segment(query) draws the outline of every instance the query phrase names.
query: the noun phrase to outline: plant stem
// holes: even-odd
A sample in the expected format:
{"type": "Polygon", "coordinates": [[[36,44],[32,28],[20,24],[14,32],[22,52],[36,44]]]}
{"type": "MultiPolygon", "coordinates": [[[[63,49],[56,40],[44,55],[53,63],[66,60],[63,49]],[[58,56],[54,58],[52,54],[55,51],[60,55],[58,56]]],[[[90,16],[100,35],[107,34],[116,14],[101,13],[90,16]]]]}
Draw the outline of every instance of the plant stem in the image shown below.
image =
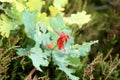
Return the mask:
{"type": "Polygon", "coordinates": [[[63,72],[61,72],[57,78],[54,80],[60,80],[61,75],[62,77],[63,72]]]}
{"type": "Polygon", "coordinates": [[[49,72],[49,76],[51,80],[53,80],[53,79],[55,76],[55,72],[56,66],[54,65],[52,56],[53,56],[51,52],[51,57],[50,62],[48,66],[49,72]]]}

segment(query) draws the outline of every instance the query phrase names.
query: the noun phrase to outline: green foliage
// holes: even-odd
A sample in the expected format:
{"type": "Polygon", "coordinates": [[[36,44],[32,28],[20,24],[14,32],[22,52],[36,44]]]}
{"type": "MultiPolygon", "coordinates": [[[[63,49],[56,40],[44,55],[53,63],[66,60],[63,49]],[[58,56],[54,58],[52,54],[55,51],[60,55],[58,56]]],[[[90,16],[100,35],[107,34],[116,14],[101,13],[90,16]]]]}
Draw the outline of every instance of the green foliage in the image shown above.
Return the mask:
{"type": "Polygon", "coordinates": [[[98,41],[92,41],[90,42],[85,42],[81,45],[80,46],[79,53],[80,51],[80,56],[85,56],[87,52],[88,54],[91,49],[92,48],[90,48],[92,44],[98,43],[98,41]]]}
{"type": "MultiPolygon", "coordinates": [[[[45,26],[44,21],[42,26],[40,30],[39,24],[36,24],[35,28],[34,26],[34,22],[35,14],[31,13],[27,10],[23,11],[23,21],[25,25],[25,29],[28,36],[28,37],[32,38],[35,42],[36,44],[32,48],[31,47],[29,51],[33,53],[33,54],[28,55],[28,57],[32,60],[33,64],[36,68],[37,70],[42,71],[40,67],[38,66],[48,66],[51,60],[50,59],[51,56],[53,60],[53,62],[59,67],[57,68],[63,71],[68,75],[70,79],[78,80],[79,78],[71,74],[75,72],[75,68],[74,70],[73,67],[78,67],[77,63],[75,61],[81,62],[79,60],[79,58],[81,55],[84,56],[90,51],[90,46],[95,43],[97,42],[85,43],[82,45],[79,46],[81,47],[77,50],[79,51],[75,50],[77,48],[70,48],[73,44],[73,40],[71,36],[69,36],[70,38],[69,42],[67,43],[65,47],[67,51],[66,52],[62,51],[59,51],[56,47],[52,52],[48,50],[49,51],[43,50],[46,52],[44,52],[40,49],[43,48],[38,46],[43,45],[44,45],[48,43],[53,43],[53,45],[56,45],[56,42],[58,38],[58,34],[53,31],[50,31],[46,33],[46,31],[47,27],[45,26]],[[68,66],[71,66],[71,68],[68,68],[68,66]],[[50,36],[51,38],[53,40],[50,40],[50,36]],[[72,50],[72,51],[69,50],[73,49],[72,50]],[[52,55],[52,56],[50,55],[51,53],[52,55]],[[73,58],[74,60],[74,61],[72,60],[73,58]],[[50,35],[53,34],[55,35],[50,35]],[[49,59],[50,61],[48,61],[49,59]],[[43,32],[40,32],[41,31],[43,32]],[[74,51],[76,52],[73,52],[74,51]]],[[[50,24],[53,29],[54,30],[55,30],[61,33],[62,30],[64,32],[70,34],[70,32],[71,32],[69,28],[67,28],[65,24],[61,15],[59,14],[57,14],[56,17],[50,19],[50,24]]],[[[24,49],[18,49],[18,54],[20,55],[21,53],[25,53],[24,49]]]]}
{"type": "Polygon", "coordinates": [[[2,80],[6,78],[6,73],[9,68],[8,66],[9,66],[11,61],[10,54],[9,55],[7,54],[6,56],[6,52],[4,52],[1,48],[0,53],[0,79],[2,80]]]}
{"type": "Polygon", "coordinates": [[[55,16],[59,13],[64,14],[61,12],[62,11],[57,8],[58,7],[51,6],[50,5],[49,9],[51,16],[55,16]]]}
{"type": "Polygon", "coordinates": [[[35,13],[30,13],[30,11],[28,10],[24,10],[22,14],[23,20],[23,22],[25,26],[25,31],[30,38],[34,39],[35,30],[35,26],[34,21],[36,17],[35,13]]]}
{"type": "Polygon", "coordinates": [[[53,56],[53,58],[54,62],[59,66],[58,70],[59,69],[63,71],[68,75],[70,79],[73,79],[78,80],[79,78],[71,74],[72,73],[76,72],[75,71],[74,69],[66,67],[69,65],[70,65],[68,60],[67,59],[68,55],[63,54],[65,53],[58,52],[60,53],[56,52],[55,52],[53,56]]]}
{"type": "Polygon", "coordinates": [[[2,34],[0,35],[7,37],[8,38],[10,34],[10,31],[15,29],[15,27],[13,27],[17,24],[12,23],[10,19],[8,18],[3,14],[1,14],[0,23],[0,32],[2,32],[2,34]]]}
{"type": "Polygon", "coordinates": [[[53,3],[54,6],[60,9],[62,9],[64,6],[65,8],[65,6],[68,2],[68,0],[54,0],[53,3]]]}
{"type": "Polygon", "coordinates": [[[31,11],[36,11],[40,12],[43,5],[44,5],[44,1],[42,0],[37,1],[39,0],[30,0],[26,3],[30,10],[31,11]]]}
{"type": "Polygon", "coordinates": [[[80,12],[77,12],[77,14],[71,14],[71,16],[70,17],[66,17],[65,19],[68,24],[78,24],[80,29],[81,27],[82,29],[82,26],[90,21],[90,19],[91,15],[86,15],[86,12],[84,11],[80,12]]]}
{"type": "MultiPolygon", "coordinates": [[[[39,47],[41,44],[42,46],[42,41],[43,43],[50,38],[49,37],[47,34],[44,34],[46,31],[46,29],[44,28],[41,29],[43,32],[43,36],[41,32],[40,34],[39,27],[39,26],[37,23],[35,28],[33,28],[33,31],[35,31],[33,38],[34,39],[36,43],[35,46],[34,46],[30,48],[22,49],[18,49],[18,54],[20,55],[24,53],[29,50],[29,51],[33,53],[27,56],[32,60],[33,64],[36,68],[37,70],[42,71],[40,67],[39,68],[40,65],[44,66],[48,66],[48,62],[47,57],[49,54],[50,53],[46,53],[42,51],[39,47]]],[[[27,29],[29,29],[28,27],[27,29]]]]}
{"type": "Polygon", "coordinates": [[[59,32],[65,28],[66,26],[61,15],[59,14],[57,14],[55,18],[50,18],[50,23],[51,27],[59,32]]]}
{"type": "Polygon", "coordinates": [[[42,52],[42,50],[38,47],[40,46],[36,44],[35,47],[33,47],[30,51],[34,53],[28,56],[30,57],[32,61],[34,66],[35,66],[37,70],[42,71],[39,67],[40,65],[44,66],[48,66],[47,56],[48,52],[47,54],[42,52]]]}

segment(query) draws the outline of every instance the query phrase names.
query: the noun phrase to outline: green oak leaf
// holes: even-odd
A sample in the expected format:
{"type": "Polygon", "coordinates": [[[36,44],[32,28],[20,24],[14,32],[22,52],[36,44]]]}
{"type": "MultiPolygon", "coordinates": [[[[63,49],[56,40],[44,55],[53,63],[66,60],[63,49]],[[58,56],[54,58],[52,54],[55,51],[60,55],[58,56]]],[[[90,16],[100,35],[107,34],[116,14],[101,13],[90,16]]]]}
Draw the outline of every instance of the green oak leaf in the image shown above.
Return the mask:
{"type": "Polygon", "coordinates": [[[14,5],[14,7],[10,8],[12,9],[6,10],[7,15],[11,18],[13,19],[10,21],[15,22],[13,23],[17,25],[15,26],[23,25],[22,17],[21,12],[18,11],[14,5]]]}
{"type": "Polygon", "coordinates": [[[27,9],[25,9],[22,14],[23,24],[24,22],[25,27],[25,31],[28,36],[29,37],[33,39],[34,39],[35,29],[34,21],[36,17],[36,14],[34,12],[32,13],[27,9]]]}
{"type": "Polygon", "coordinates": [[[78,55],[82,56],[86,56],[86,54],[90,51],[91,47],[91,45],[96,44],[94,43],[98,43],[98,40],[95,41],[85,42],[81,45],[80,44],[79,52],[80,54],[78,55]]]}
{"type": "MultiPolygon", "coordinates": [[[[47,57],[50,56],[50,52],[48,51],[43,52],[40,47],[41,44],[47,44],[45,43],[49,42],[49,35],[44,32],[46,32],[46,28],[41,28],[41,29],[43,32],[44,33],[40,32],[40,28],[38,24],[36,24],[36,26],[34,30],[35,31],[34,38],[33,38],[36,43],[34,47],[30,47],[28,50],[28,48],[20,49],[22,48],[18,49],[18,50],[17,54],[20,55],[22,53],[29,52],[27,51],[34,53],[32,54],[28,54],[27,56],[31,59],[33,64],[37,70],[41,71],[43,70],[39,67],[42,66],[48,66],[49,62],[47,57]]],[[[45,25],[42,26],[45,27],[45,25]]]]}
{"type": "Polygon", "coordinates": [[[74,45],[71,52],[71,56],[78,57],[82,56],[86,56],[89,52],[91,49],[91,45],[96,44],[94,43],[98,43],[98,40],[95,41],[85,42],[82,43],[82,45],[77,45],[79,44],[74,45]],[[72,53],[76,53],[77,54],[72,54],[72,53]]]}
{"type": "Polygon", "coordinates": [[[54,17],[50,18],[50,26],[54,29],[58,31],[61,31],[66,28],[66,26],[63,20],[63,16],[62,18],[61,14],[57,14],[56,17],[54,17]]]}
{"type": "Polygon", "coordinates": [[[40,65],[44,66],[48,66],[49,63],[47,59],[47,54],[43,53],[41,49],[40,50],[39,45],[36,44],[35,47],[31,48],[30,52],[33,52],[33,54],[28,55],[31,60],[32,60],[33,64],[36,68],[37,70],[42,71],[42,68],[41,70],[40,65]]]}
{"type": "Polygon", "coordinates": [[[49,16],[48,18],[47,13],[43,12],[44,13],[38,13],[35,21],[38,23],[39,23],[40,27],[44,25],[43,24],[47,25],[48,30],[50,30],[49,21],[49,16]]]}
{"type": "Polygon", "coordinates": [[[30,11],[36,11],[40,12],[42,7],[45,3],[43,0],[28,0],[27,5],[29,7],[30,11]]]}
{"type": "Polygon", "coordinates": [[[47,56],[49,56],[49,54],[44,52],[43,53],[41,49],[40,49],[38,44],[37,43],[34,47],[20,48],[16,50],[18,50],[17,53],[19,55],[23,55],[27,52],[31,54],[26,54],[32,61],[33,64],[37,70],[41,71],[43,70],[39,67],[42,66],[48,66],[48,62],[49,63],[47,59],[47,56]]]}
{"type": "Polygon", "coordinates": [[[53,60],[56,64],[58,66],[58,70],[59,69],[63,71],[68,75],[70,79],[74,80],[78,80],[80,79],[72,74],[73,73],[75,72],[75,69],[71,68],[68,68],[68,65],[71,65],[71,61],[69,60],[68,59],[69,55],[66,54],[61,52],[62,51],[57,51],[53,53],[53,60]]]}
{"type": "Polygon", "coordinates": [[[68,2],[68,0],[54,0],[53,3],[54,6],[60,9],[62,9],[64,6],[65,8],[65,6],[68,2]]]}
{"type": "Polygon", "coordinates": [[[50,42],[50,37],[49,33],[45,33],[46,32],[46,28],[45,27],[47,26],[43,25],[41,28],[41,32],[42,31],[41,33],[40,30],[39,24],[36,24],[35,30],[34,39],[37,45],[38,44],[42,44],[43,42],[44,45],[50,42]],[[43,29],[43,27],[44,27],[44,28],[43,29]],[[43,33],[42,33],[42,32],[43,32],[43,33]]]}
{"type": "Polygon", "coordinates": [[[1,35],[7,37],[8,38],[10,34],[11,29],[12,30],[15,30],[16,29],[15,25],[17,25],[10,21],[12,20],[8,18],[8,17],[3,14],[1,14],[0,17],[0,29],[1,35]]]}
{"type": "Polygon", "coordinates": [[[49,6],[49,9],[51,16],[55,16],[59,13],[63,15],[65,14],[61,11],[63,10],[61,10],[57,7],[53,6],[49,6]]]}
{"type": "Polygon", "coordinates": [[[11,3],[13,7],[15,7],[18,12],[20,13],[25,9],[25,5],[23,3],[25,2],[23,0],[21,1],[15,0],[17,1],[15,1],[11,3]],[[18,5],[19,5],[19,6],[18,7],[18,5]]]}
{"type": "Polygon", "coordinates": [[[90,14],[86,14],[86,11],[81,11],[83,12],[78,12],[75,14],[71,14],[71,16],[70,17],[66,17],[63,19],[67,22],[65,23],[72,24],[78,24],[80,29],[81,28],[83,27],[81,26],[87,23],[92,19],[90,17],[92,16],[90,14]]]}

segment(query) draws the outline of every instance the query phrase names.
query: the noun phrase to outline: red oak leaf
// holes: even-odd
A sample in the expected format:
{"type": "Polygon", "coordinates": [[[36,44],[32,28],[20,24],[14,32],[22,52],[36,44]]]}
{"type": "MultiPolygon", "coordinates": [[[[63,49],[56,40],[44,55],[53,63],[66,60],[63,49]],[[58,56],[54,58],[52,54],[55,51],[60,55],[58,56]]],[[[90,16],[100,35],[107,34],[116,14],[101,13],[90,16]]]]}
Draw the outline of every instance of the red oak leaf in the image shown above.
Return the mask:
{"type": "Polygon", "coordinates": [[[59,50],[64,49],[65,52],[64,46],[67,41],[68,41],[69,37],[68,35],[63,32],[60,34],[60,36],[57,41],[58,49],[59,50]]]}
{"type": "Polygon", "coordinates": [[[47,47],[51,49],[53,49],[55,47],[51,44],[46,44],[47,47]]]}

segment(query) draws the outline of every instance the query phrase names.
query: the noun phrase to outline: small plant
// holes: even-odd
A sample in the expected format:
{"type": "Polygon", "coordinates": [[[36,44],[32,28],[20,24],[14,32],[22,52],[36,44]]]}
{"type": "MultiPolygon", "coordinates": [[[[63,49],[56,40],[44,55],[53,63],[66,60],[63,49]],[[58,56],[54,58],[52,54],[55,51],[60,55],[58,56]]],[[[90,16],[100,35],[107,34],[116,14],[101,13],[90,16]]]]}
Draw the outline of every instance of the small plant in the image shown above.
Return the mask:
{"type": "Polygon", "coordinates": [[[31,28],[26,24],[30,24],[29,25],[34,22],[34,18],[32,22],[29,22],[29,18],[35,16],[31,14],[33,13],[28,12],[30,11],[29,10],[25,10],[24,12],[23,10],[23,19],[26,19],[24,20],[23,20],[26,26],[25,25],[25,29],[27,33],[28,37],[32,38],[35,42],[35,44],[36,45],[32,46],[28,44],[27,43],[28,47],[24,48],[19,48],[17,54],[21,55],[23,53],[29,51],[34,53],[27,56],[32,60],[33,64],[36,68],[37,70],[42,71],[42,68],[41,70],[40,65],[43,66],[50,66],[48,65],[52,62],[54,65],[51,66],[59,66],[55,69],[59,69],[63,71],[68,75],[70,79],[76,80],[80,79],[72,74],[79,65],[80,67],[80,63],[79,57],[81,56],[85,56],[90,50],[90,46],[98,41],[95,41],[87,43],[83,43],[82,45],[74,44],[73,37],[69,34],[71,34],[71,32],[70,28],[66,26],[63,20],[61,15],[59,14],[56,15],[56,17],[50,18],[50,25],[52,29],[53,30],[47,30],[47,26],[46,26],[43,21],[41,28],[37,22],[34,28],[32,25],[31,28]],[[27,29],[32,29],[32,33],[30,30],[27,29]],[[30,17],[28,18],[27,18],[28,16],[30,17]],[[78,62],[78,63],[76,62],[77,60],[78,62]],[[31,15],[32,15],[33,16],[29,16],[31,15]],[[71,67],[68,67],[69,66],[71,67]]]}
{"type": "Polygon", "coordinates": [[[81,28],[83,24],[85,24],[89,22],[90,20],[90,15],[86,15],[86,12],[84,11],[76,13],[78,14],[73,14],[69,17],[65,17],[63,13],[64,7],[63,3],[64,5],[69,1],[65,0],[59,4],[56,3],[56,0],[54,1],[53,5],[49,7],[50,14],[48,17],[46,12],[42,12],[42,6],[46,4],[45,3],[43,0],[27,0],[29,1],[24,0],[18,1],[20,0],[16,0],[10,1],[12,0],[5,0],[7,1],[0,0],[2,2],[3,2],[0,8],[4,13],[3,15],[3,12],[0,16],[0,29],[2,37],[4,37],[8,38],[11,36],[19,36],[20,39],[22,35],[22,39],[18,41],[19,42],[14,45],[18,45],[22,48],[17,48],[17,54],[20,56],[26,55],[27,56],[32,60],[33,66],[37,69],[33,69],[32,73],[32,75],[35,70],[41,71],[39,72],[44,72],[44,68],[48,67],[48,71],[47,75],[52,79],[54,79],[54,75],[56,70],[61,70],[61,72],[63,72],[67,75],[69,79],[75,80],[79,80],[79,77],[78,77],[74,75],[76,68],[79,68],[77,67],[81,66],[80,57],[82,56],[86,56],[89,52],[92,44],[94,44],[98,42],[97,40],[95,41],[85,42],[84,41],[82,45],[76,44],[74,42],[74,38],[71,34],[71,29],[69,26],[72,24],[76,24],[81,28]],[[22,40],[26,40],[22,42],[21,43],[22,40]],[[24,54],[28,52],[29,54],[24,54]],[[17,33],[21,33],[22,34],[17,34],[17,33]],[[67,2],[63,2],[66,1],[68,1],[67,2]],[[78,18],[81,17],[83,18],[78,18]],[[55,10],[55,14],[54,12],[55,10]],[[23,37],[24,35],[24,39],[23,37]]]}

